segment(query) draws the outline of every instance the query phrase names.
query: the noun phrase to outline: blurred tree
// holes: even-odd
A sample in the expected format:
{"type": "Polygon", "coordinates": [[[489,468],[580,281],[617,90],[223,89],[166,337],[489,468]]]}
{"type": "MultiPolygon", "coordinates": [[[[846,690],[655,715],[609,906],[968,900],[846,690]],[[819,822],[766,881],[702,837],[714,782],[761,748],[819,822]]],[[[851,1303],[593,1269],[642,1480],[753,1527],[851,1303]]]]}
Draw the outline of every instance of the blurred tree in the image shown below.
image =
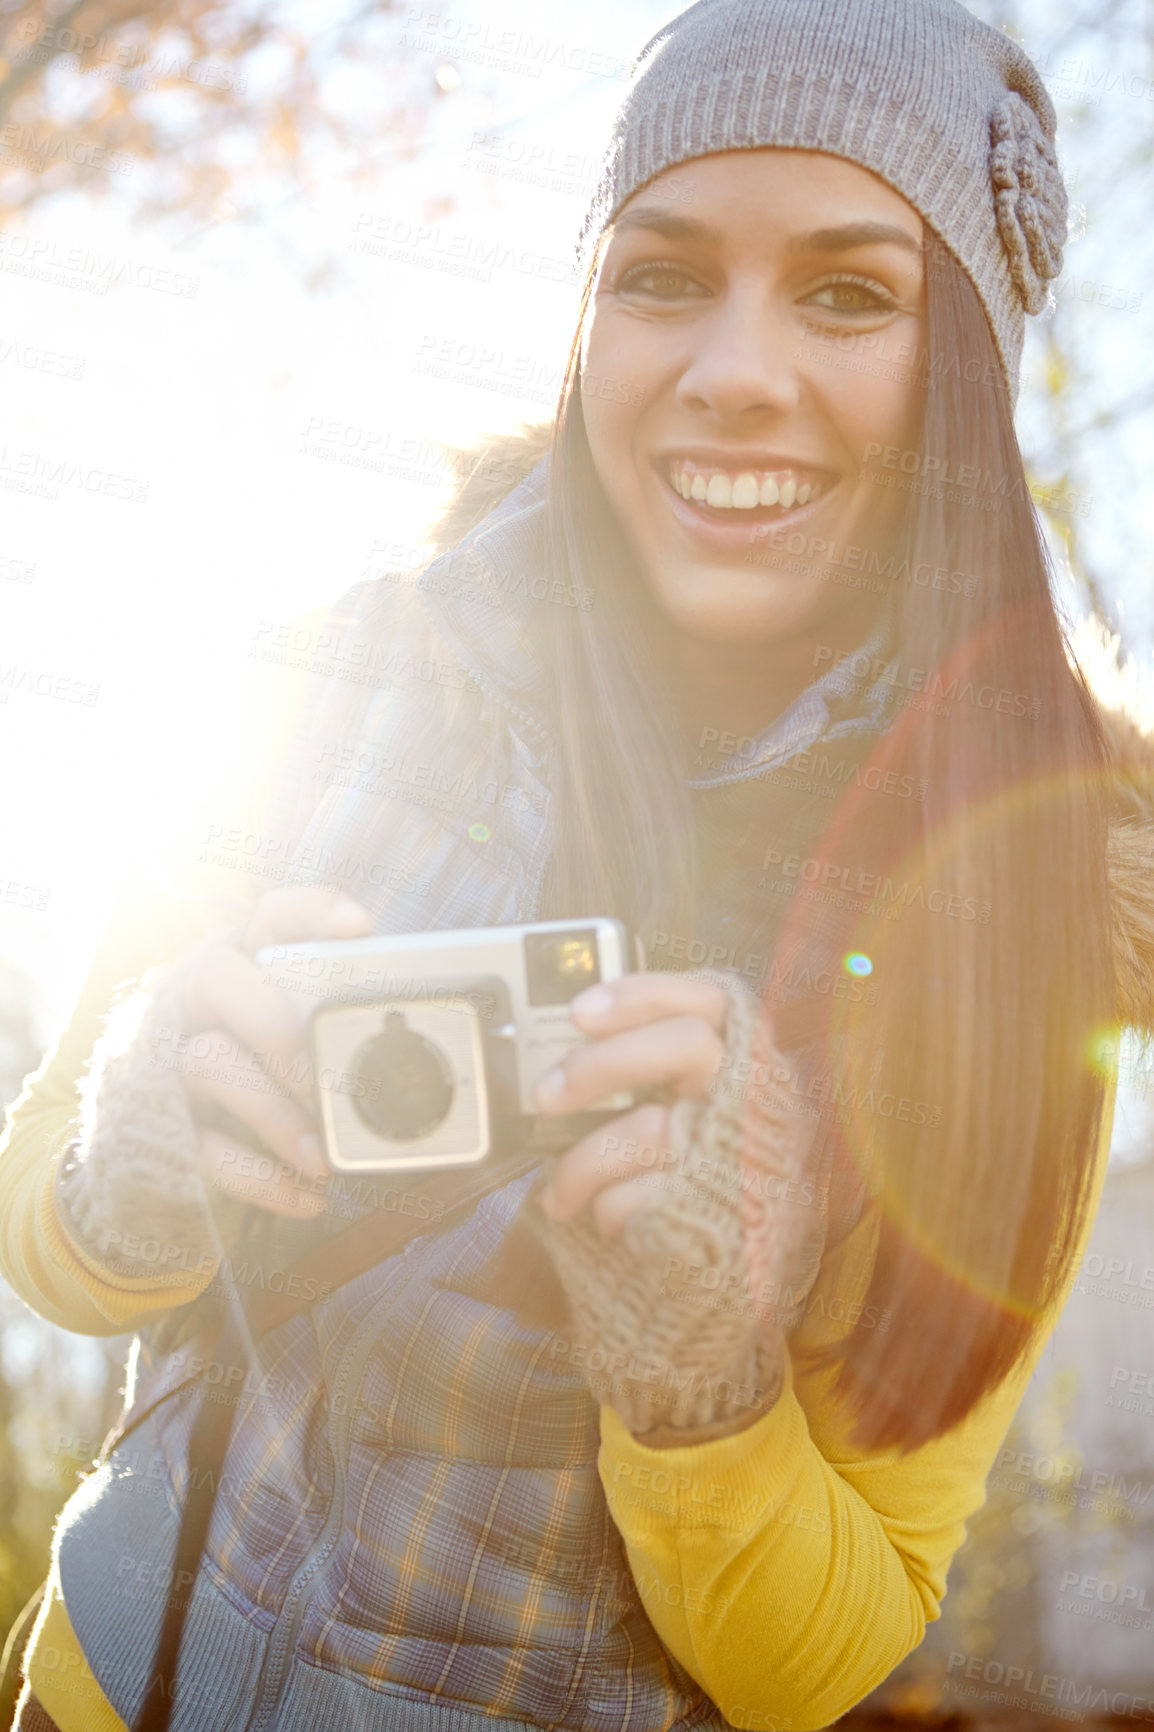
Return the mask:
{"type": "Polygon", "coordinates": [[[232,213],[226,196],[242,185],[245,201],[269,202],[333,169],[333,158],[350,178],[364,168],[384,139],[398,161],[414,153],[432,104],[454,85],[454,75],[403,46],[405,10],[389,0],[334,0],[310,19],[307,9],[254,0],[223,6],[215,0],[73,0],[72,4],[19,0],[0,9],[0,221],[52,194],[74,189],[125,196],[145,215],[187,214],[204,223],[232,213]]]}
{"type": "Polygon", "coordinates": [[[1154,408],[1154,297],[1147,292],[1154,177],[1154,4],[1146,0],[968,0],[971,9],[1018,40],[1036,62],[1058,111],[1060,158],[1070,194],[1070,230],[1061,277],[1052,286],[1053,306],[1042,318],[1041,372],[1032,391],[1024,390],[1020,432],[1032,484],[1054,551],[1072,579],[1075,603],[1088,610],[1117,638],[1116,655],[1147,656],[1154,647],[1154,610],[1149,601],[1152,563],[1148,520],[1150,411],[1154,408]]]}

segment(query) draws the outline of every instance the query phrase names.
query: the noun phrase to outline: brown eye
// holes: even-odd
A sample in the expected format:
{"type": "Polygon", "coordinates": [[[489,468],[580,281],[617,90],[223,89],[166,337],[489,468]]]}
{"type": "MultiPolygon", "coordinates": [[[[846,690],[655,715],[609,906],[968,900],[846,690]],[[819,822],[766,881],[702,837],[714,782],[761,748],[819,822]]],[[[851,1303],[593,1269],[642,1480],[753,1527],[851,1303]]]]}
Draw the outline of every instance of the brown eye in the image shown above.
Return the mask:
{"type": "Polygon", "coordinates": [[[879,285],[863,279],[843,278],[828,283],[808,297],[808,304],[820,306],[831,312],[848,314],[886,312],[894,309],[898,304],[892,295],[879,285]]]}
{"type": "Polygon", "coordinates": [[[645,264],[626,272],[614,285],[618,291],[644,295],[657,300],[669,301],[682,298],[688,293],[702,288],[685,271],[675,266],[666,264],[645,264]]]}

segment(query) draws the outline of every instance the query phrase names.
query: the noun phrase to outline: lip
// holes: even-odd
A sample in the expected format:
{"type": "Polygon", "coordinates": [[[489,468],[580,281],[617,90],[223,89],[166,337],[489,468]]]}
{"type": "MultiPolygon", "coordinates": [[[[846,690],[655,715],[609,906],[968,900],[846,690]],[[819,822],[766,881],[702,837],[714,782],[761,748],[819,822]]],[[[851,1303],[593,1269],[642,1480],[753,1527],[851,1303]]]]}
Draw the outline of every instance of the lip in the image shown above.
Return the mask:
{"type": "Polygon", "coordinates": [[[720,455],[705,456],[703,448],[678,447],[675,451],[654,460],[653,469],[661,494],[680,530],[700,548],[715,552],[744,555],[757,546],[766,544],[773,529],[779,527],[793,531],[824,510],[840,484],[841,476],[833,472],[762,452],[755,461],[747,455],[726,454],[723,462],[720,455]],[[675,457],[686,457],[702,464],[726,468],[773,469],[789,468],[820,480],[823,490],[819,498],[802,506],[795,506],[786,514],[774,520],[750,521],[757,514],[730,510],[725,521],[720,514],[708,516],[694,503],[684,500],[669,480],[669,467],[675,457]]]}

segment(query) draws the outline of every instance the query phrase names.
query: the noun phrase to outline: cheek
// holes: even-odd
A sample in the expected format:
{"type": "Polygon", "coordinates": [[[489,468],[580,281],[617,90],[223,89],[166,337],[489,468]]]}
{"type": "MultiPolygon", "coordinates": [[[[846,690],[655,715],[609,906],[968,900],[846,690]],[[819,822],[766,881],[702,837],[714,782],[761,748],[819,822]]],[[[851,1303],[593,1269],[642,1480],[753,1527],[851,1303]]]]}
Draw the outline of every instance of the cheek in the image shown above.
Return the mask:
{"type": "Polygon", "coordinates": [[[626,501],[628,482],[629,429],[622,423],[623,407],[596,395],[597,375],[582,373],[582,411],[588,444],[594,468],[606,497],[615,508],[620,509],[626,501]]]}
{"type": "Polygon", "coordinates": [[[593,311],[581,345],[581,383],[584,414],[591,441],[603,435],[621,450],[645,411],[659,401],[666,391],[672,365],[664,333],[622,316],[618,310],[610,307],[593,311]]]}
{"type": "Polygon", "coordinates": [[[863,378],[847,382],[841,395],[838,415],[843,441],[853,458],[859,465],[865,463],[867,450],[878,445],[908,448],[916,442],[921,400],[911,384],[902,379],[892,380],[863,378]]]}
{"type": "Polygon", "coordinates": [[[611,344],[599,339],[596,331],[583,346],[580,382],[582,414],[592,458],[602,484],[613,498],[627,482],[627,463],[639,411],[634,399],[637,393],[615,365],[611,344]]]}

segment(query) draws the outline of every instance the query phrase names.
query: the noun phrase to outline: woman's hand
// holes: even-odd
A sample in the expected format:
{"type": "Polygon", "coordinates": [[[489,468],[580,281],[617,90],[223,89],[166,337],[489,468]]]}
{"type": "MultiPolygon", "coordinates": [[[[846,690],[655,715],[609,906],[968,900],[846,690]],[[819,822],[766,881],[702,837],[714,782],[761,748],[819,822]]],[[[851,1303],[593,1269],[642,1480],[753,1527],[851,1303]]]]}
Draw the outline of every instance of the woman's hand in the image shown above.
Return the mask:
{"type": "MultiPolygon", "coordinates": [[[[722,988],[689,975],[643,971],[585,990],[569,1006],[576,1026],[591,1038],[539,1083],[535,1098],[542,1114],[585,1111],[613,1093],[662,1084],[673,1097],[706,1100],[723,1063],[727,998],[722,988]]],[[[560,1160],[540,1200],[543,1209],[556,1222],[568,1221],[588,1204],[599,1228],[607,1237],[618,1234],[631,1214],[660,1202],[673,1159],[669,1146],[669,1107],[653,1100],[630,1110],[579,1141],[560,1160]]]]}
{"type": "Polygon", "coordinates": [[[814,1187],[805,1183],[817,1123],[803,1108],[763,1008],[742,982],[723,988],[707,976],[636,974],[573,1000],[574,1021],[591,1036],[539,1090],[540,1110],[565,1113],[589,1109],[617,1089],[663,1086],[671,1104],[648,1102],[606,1124],[563,1154],[543,1195],[543,1235],[569,1302],[574,1335],[589,1386],[646,1442],[658,1448],[720,1436],[754,1422],[774,1406],[784,1377],[785,1335],[817,1272],[825,1231],[824,1211],[814,1187]]]}
{"type": "Polygon", "coordinates": [[[212,1190],[279,1215],[308,1219],[325,1208],[326,1175],[309,1106],[310,1064],[304,1045],[304,1020],[289,999],[267,985],[252,956],[267,943],[358,936],[372,931],[368,911],[322,890],[271,891],[251,907],[229,941],[215,936],[145,976],[137,991],[114,1006],[81,1085],[79,1130],[63,1153],[55,1180],[59,1219],[79,1245],[122,1276],[168,1278],[220,1254],[210,1203],[212,1190]]]}
{"type": "Polygon", "coordinates": [[[220,1110],[253,1133],[252,1140],[219,1128],[200,1129],[197,1159],[204,1181],[219,1191],[279,1215],[308,1219],[324,1210],[323,1188],[328,1175],[311,1110],[312,1082],[301,1016],[288,997],[267,983],[252,958],[265,945],[361,937],[373,932],[373,917],[361,904],[317,888],[269,890],[255,905],[234,943],[210,942],[192,954],[182,968],[184,1022],[172,1053],[157,1055],[180,1072],[190,1100],[204,1118],[220,1110]]]}

